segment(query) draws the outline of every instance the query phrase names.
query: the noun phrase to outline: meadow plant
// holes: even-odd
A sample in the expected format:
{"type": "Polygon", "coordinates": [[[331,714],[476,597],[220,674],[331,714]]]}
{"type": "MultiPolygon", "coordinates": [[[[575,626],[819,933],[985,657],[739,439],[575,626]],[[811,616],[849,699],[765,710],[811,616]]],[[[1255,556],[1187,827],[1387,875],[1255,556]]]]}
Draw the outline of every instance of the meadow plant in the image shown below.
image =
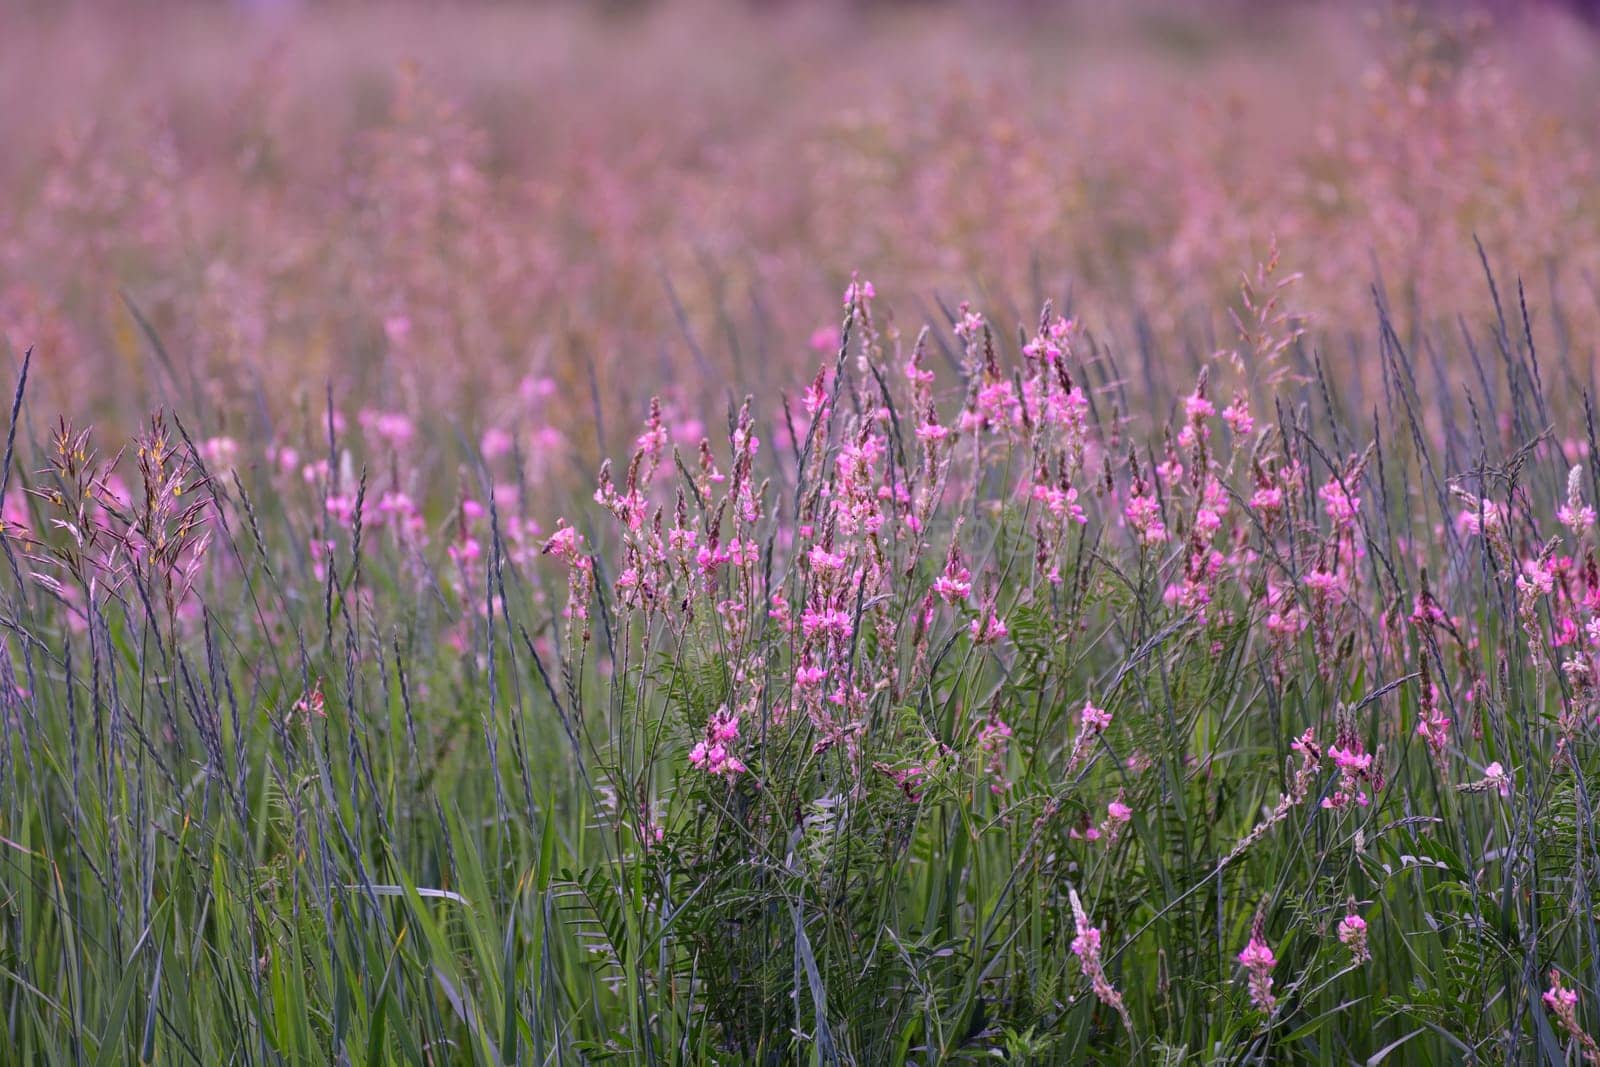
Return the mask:
{"type": "MultiPolygon", "coordinates": [[[[1364,66],[1355,90],[1290,101],[1285,61],[1229,68],[1226,43],[1197,44],[1201,83],[1240,103],[1169,118],[1143,79],[1120,100],[1007,25],[976,36],[950,11],[749,15],[713,5],[685,15],[321,10],[289,23],[257,67],[212,75],[226,118],[182,77],[243,15],[196,14],[174,71],[142,71],[128,124],[69,119],[127,115],[111,75],[62,90],[55,138],[0,115],[24,148],[1,161],[0,330],[19,343],[0,491],[0,1061],[23,1063],[1085,1063],[1600,1062],[1591,1017],[1600,985],[1594,793],[1600,786],[1600,453],[1594,429],[1596,311],[1577,284],[1598,256],[1592,127],[1570,99],[1534,105],[1514,48],[1483,23],[1399,10],[1372,32],[1328,14],[1282,46],[1319,78],[1364,66]],[[558,99],[568,61],[510,68],[484,40],[533,26],[615,73],[616,100],[581,95],[527,127],[523,94],[558,99]],[[319,67],[316,50],[350,24],[386,31],[351,37],[347,68],[319,67]],[[483,65],[392,64],[386,40],[483,65]],[[787,83],[758,122],[747,101],[787,83]],[[915,25],[917,50],[878,47],[915,25]]],[[[0,50],[103,59],[131,15],[26,19],[0,50]]],[[[1547,15],[1502,31],[1547,42],[1572,27],[1547,15]]]]}
{"type": "Polygon", "coordinates": [[[1596,611],[1592,443],[1539,429],[1535,333],[1501,334],[1508,374],[1534,391],[1465,391],[1476,439],[1433,436],[1426,414],[1453,386],[1423,387],[1380,302],[1376,330],[1390,404],[1375,423],[1348,422],[1297,325],[1268,355],[1209,359],[1171,403],[1172,425],[1139,420],[1106,355],[1051,305],[1013,335],[970,307],[904,341],[875,287],[859,277],[848,286],[835,350],[770,430],[757,396],[728,405],[723,435],[680,438],[665,401],[649,403],[629,453],[600,465],[591,499],[563,515],[531,510],[527,469],[465,439],[450,505],[421,506],[408,419],[329,408],[323,441],[192,437],[181,417],[156,416],[126,450],[102,459],[91,432],[61,421],[9,490],[29,503],[7,523],[5,1006],[24,1060],[80,1044],[112,1058],[496,1060],[557,1057],[713,1061],[931,1062],[1003,1054],[1054,1060],[1214,1057],[1334,1062],[1396,1051],[1436,1058],[1594,1056],[1568,976],[1588,974],[1596,611]],[[934,371],[930,351],[949,341],[953,373],[934,371]]]}
{"type": "MultiPolygon", "coordinates": [[[[1376,394],[1382,370],[1344,356],[1380,282],[1400,331],[1453,332],[1455,314],[1481,298],[1472,241],[1570,297],[1554,330],[1582,337],[1600,324],[1586,278],[1600,270],[1600,145],[1591,113],[1596,67],[1585,29],[1546,4],[1499,23],[1445,8],[1393,7],[1374,18],[1337,4],[1240,9],[1151,4],[852,5],[683,0],[660,4],[331,8],[291,4],[29,5],[0,38],[0,93],[21,103],[0,118],[0,318],[11,345],[50,353],[53,370],[34,383],[35,398],[129,436],[152,407],[224,410],[207,432],[252,439],[269,423],[315,439],[330,378],[366,430],[392,414],[410,419],[411,441],[463,432],[492,443],[497,471],[516,461],[574,486],[658,392],[671,422],[706,421],[731,391],[771,399],[769,369],[797,379],[838,324],[819,312],[855,265],[897,290],[908,319],[929,318],[964,295],[1011,323],[1070,290],[1096,336],[1121,338],[1120,373],[1155,382],[1165,397],[1193,387],[1193,357],[1224,348],[1262,368],[1313,320],[1342,335],[1323,352],[1376,394]]],[[[1011,382],[994,382],[983,403],[1000,405],[1011,382]]],[[[1208,400],[1238,415],[1231,386],[1208,400]]]]}

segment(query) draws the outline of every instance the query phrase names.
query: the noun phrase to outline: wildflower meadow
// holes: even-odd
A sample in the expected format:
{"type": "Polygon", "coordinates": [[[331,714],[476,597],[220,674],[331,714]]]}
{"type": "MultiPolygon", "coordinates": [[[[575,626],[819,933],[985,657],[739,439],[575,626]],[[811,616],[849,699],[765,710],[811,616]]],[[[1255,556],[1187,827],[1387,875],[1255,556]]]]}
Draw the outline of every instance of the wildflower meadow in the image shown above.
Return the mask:
{"type": "Polygon", "coordinates": [[[9,376],[0,500],[0,1064],[1444,1064],[1600,1064],[1600,449],[1595,430],[1600,342],[1600,35],[1566,8],[1379,7],[841,3],[831,4],[20,6],[0,19],[0,276],[0,372],[9,376]]]}

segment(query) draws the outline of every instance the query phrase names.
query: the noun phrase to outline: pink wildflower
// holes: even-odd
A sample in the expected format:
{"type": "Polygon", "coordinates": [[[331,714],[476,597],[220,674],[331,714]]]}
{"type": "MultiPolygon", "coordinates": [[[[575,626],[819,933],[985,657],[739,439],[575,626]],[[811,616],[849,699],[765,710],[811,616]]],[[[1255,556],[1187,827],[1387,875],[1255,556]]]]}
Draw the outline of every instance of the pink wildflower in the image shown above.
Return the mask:
{"type": "Polygon", "coordinates": [[[990,785],[991,792],[997,795],[1009,789],[1011,784],[1006,777],[1006,764],[1009,747],[1013,732],[1009,725],[999,718],[997,713],[992,710],[978,737],[979,750],[986,756],[986,768],[993,780],[990,785]]]}
{"type": "Polygon", "coordinates": [[[860,303],[864,305],[876,297],[874,285],[869,281],[860,279],[858,274],[853,271],[851,281],[844,292],[843,305],[847,310],[860,303]]]}
{"type": "Polygon", "coordinates": [[[496,427],[491,427],[483,433],[480,443],[480,449],[485,460],[491,462],[511,452],[514,446],[514,438],[510,433],[503,429],[496,427]]]}
{"type": "Polygon", "coordinates": [[[971,594],[971,576],[969,571],[962,563],[956,543],[952,539],[944,572],[933,582],[933,591],[949,604],[964,600],[971,594]]]}
{"type": "Polygon", "coordinates": [[[1116,1010],[1131,1033],[1132,1024],[1121,996],[1106,976],[1102,959],[1102,933],[1090,920],[1075,889],[1069,886],[1069,899],[1074,912],[1076,935],[1070,946],[1073,953],[1078,957],[1080,969],[1089,980],[1093,991],[1099,1001],[1116,1010]]]}
{"type": "Polygon", "coordinates": [[[582,537],[575,528],[561,524],[547,542],[543,552],[557,557],[570,564],[576,564],[581,559],[585,559],[582,554],[582,537]]]}
{"type": "Polygon", "coordinates": [[[1251,508],[1260,511],[1271,513],[1281,510],[1284,500],[1283,490],[1275,486],[1268,485],[1257,489],[1252,495],[1249,502],[1251,508]]]}
{"type": "Polygon", "coordinates": [[[712,775],[731,777],[744,772],[747,768],[743,762],[731,752],[730,748],[739,738],[739,717],[724,706],[708,720],[705,730],[705,737],[694,746],[688,757],[690,764],[712,775]]]}
{"type": "Polygon", "coordinates": [[[1161,544],[1167,540],[1168,532],[1161,517],[1160,505],[1143,481],[1136,478],[1124,509],[1124,516],[1130,527],[1134,530],[1142,544],[1149,545],[1161,544]]]}
{"type": "Polygon", "coordinates": [[[321,679],[318,679],[309,690],[300,697],[293,705],[290,718],[296,715],[300,716],[308,724],[313,716],[321,718],[326,716],[325,701],[321,679]]]}
{"type": "Polygon", "coordinates": [[[1560,973],[1552,967],[1550,974],[1551,985],[1542,995],[1542,1000],[1561,1028],[1583,1048],[1585,1062],[1593,1067],[1600,1064],[1600,1045],[1582,1027],[1577,1018],[1578,996],[1576,991],[1564,987],[1560,973]]]}
{"type": "Polygon", "coordinates": [[[1368,930],[1366,921],[1352,911],[1341,920],[1337,927],[1338,938],[1349,950],[1355,963],[1364,963],[1372,958],[1368,945],[1368,930]]]}
{"type": "Polygon", "coordinates": [[[994,612],[990,611],[981,615],[970,624],[969,631],[973,641],[980,645],[992,645],[1004,639],[1008,634],[1008,629],[1002,619],[994,612]]]}
{"type": "Polygon", "coordinates": [[[1252,1004],[1260,1011],[1270,1013],[1276,1005],[1276,999],[1272,993],[1272,982],[1271,973],[1277,962],[1272,950],[1263,937],[1262,920],[1258,917],[1247,946],[1238,954],[1238,959],[1247,971],[1249,991],[1252,1004]]]}
{"type": "Polygon", "coordinates": [[[1336,529],[1343,530],[1353,526],[1359,514],[1362,499],[1349,490],[1357,475],[1353,472],[1343,475],[1343,480],[1333,480],[1324,485],[1318,494],[1323,503],[1325,512],[1336,529]]]}
{"type": "Polygon", "coordinates": [[[1505,524],[1504,512],[1500,505],[1489,499],[1477,497],[1458,491],[1457,495],[1463,498],[1468,505],[1457,516],[1457,528],[1463,532],[1473,535],[1480,535],[1485,533],[1496,534],[1502,530],[1505,524]]]}
{"type": "Polygon", "coordinates": [[[1101,835],[1108,845],[1116,841],[1122,830],[1131,820],[1133,811],[1123,800],[1120,792],[1118,796],[1108,804],[1106,817],[1099,828],[1101,835]]]}
{"type": "Polygon", "coordinates": [[[848,555],[844,552],[831,552],[820,544],[810,549],[807,557],[813,569],[821,573],[833,574],[842,571],[848,561],[848,555]]]}
{"type": "Polygon", "coordinates": [[[841,642],[848,641],[853,631],[853,623],[849,612],[837,609],[816,609],[808,608],[802,614],[801,618],[803,635],[810,637],[820,634],[831,637],[841,642]]]}
{"type": "MultiPolygon", "coordinates": [[[[1332,759],[1341,776],[1338,788],[1321,802],[1324,809],[1341,809],[1353,802],[1359,806],[1367,806],[1369,797],[1362,787],[1362,782],[1372,777],[1373,755],[1362,750],[1360,739],[1352,735],[1345,738],[1343,745],[1337,744],[1330,746],[1327,751],[1328,758],[1332,759]]],[[[1350,733],[1345,728],[1340,733],[1350,733]]]]}
{"type": "Polygon", "coordinates": [[[1242,437],[1247,436],[1254,430],[1254,420],[1249,411],[1248,398],[1241,393],[1237,393],[1228,407],[1223,410],[1222,415],[1223,419],[1235,434],[1242,437]]]}
{"type": "Polygon", "coordinates": [[[820,688],[827,675],[827,669],[810,664],[806,664],[796,669],[794,677],[794,685],[796,689],[805,690],[815,690],[820,688]]]}
{"type": "Polygon", "coordinates": [[[1583,469],[1581,465],[1575,465],[1569,470],[1566,501],[1558,510],[1557,515],[1559,521],[1580,536],[1596,523],[1596,511],[1584,503],[1582,493],[1582,477],[1583,469]]]}
{"type": "Polygon", "coordinates": [[[1087,701],[1080,713],[1082,728],[1087,732],[1098,733],[1102,732],[1112,724],[1112,717],[1109,712],[1094,706],[1087,701]]]}

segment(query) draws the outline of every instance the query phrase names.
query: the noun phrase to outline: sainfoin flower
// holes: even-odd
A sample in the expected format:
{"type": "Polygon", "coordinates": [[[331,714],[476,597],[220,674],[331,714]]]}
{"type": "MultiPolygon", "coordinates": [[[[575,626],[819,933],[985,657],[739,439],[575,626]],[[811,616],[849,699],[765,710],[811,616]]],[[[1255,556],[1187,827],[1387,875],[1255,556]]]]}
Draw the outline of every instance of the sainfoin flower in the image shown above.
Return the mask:
{"type": "Polygon", "coordinates": [[[820,634],[832,637],[841,642],[849,638],[853,629],[852,618],[849,612],[839,609],[813,609],[809,608],[802,613],[802,632],[808,637],[820,634]]]}
{"type": "Polygon", "coordinates": [[[1162,520],[1159,504],[1141,483],[1136,483],[1124,509],[1124,515],[1129,525],[1136,533],[1143,544],[1150,545],[1159,544],[1166,541],[1168,533],[1162,520]]]}
{"type": "Polygon", "coordinates": [[[1560,972],[1553,968],[1550,972],[1550,985],[1542,995],[1542,1000],[1555,1019],[1557,1025],[1582,1047],[1585,1062],[1594,1067],[1600,1064],[1600,1044],[1584,1030],[1577,1017],[1577,1011],[1579,998],[1577,991],[1564,986],[1560,972]]]}
{"type": "Polygon", "coordinates": [[[1258,918],[1246,947],[1238,955],[1239,962],[1246,970],[1250,999],[1255,1008],[1263,1012],[1271,1012],[1277,1004],[1273,994],[1271,973],[1277,963],[1273,951],[1264,939],[1262,919],[1258,918]]]}
{"type": "Polygon", "coordinates": [[[1327,755],[1334,763],[1340,774],[1340,780],[1334,792],[1321,802],[1324,809],[1341,809],[1352,803],[1363,807],[1368,805],[1369,797],[1361,785],[1372,776],[1373,754],[1363,751],[1360,740],[1352,736],[1346,738],[1343,746],[1336,744],[1327,748],[1327,755]]]}
{"type": "Polygon", "coordinates": [[[1502,506],[1486,497],[1480,497],[1457,489],[1456,495],[1466,506],[1458,514],[1456,522],[1457,528],[1464,533],[1475,535],[1488,534],[1492,536],[1500,534],[1505,528],[1506,520],[1505,511],[1502,506]]]}
{"type": "Polygon", "coordinates": [[[1351,953],[1353,962],[1362,963],[1372,959],[1368,945],[1368,929],[1365,920],[1352,911],[1339,921],[1337,932],[1340,942],[1348,948],[1351,953]]]}
{"type": "Polygon", "coordinates": [[[947,603],[952,604],[965,599],[971,592],[972,585],[970,571],[962,562],[959,549],[953,538],[947,556],[946,564],[943,572],[933,583],[932,590],[947,603]]]}
{"type": "Polygon", "coordinates": [[[1584,503],[1582,491],[1583,466],[1574,464],[1569,471],[1566,500],[1557,512],[1557,519],[1576,534],[1580,535],[1596,524],[1596,514],[1595,509],[1584,503]]]}
{"type": "Polygon", "coordinates": [[[1076,936],[1071,943],[1071,949],[1078,958],[1081,971],[1090,981],[1091,988],[1100,1001],[1118,1012],[1126,1027],[1131,1031],[1131,1022],[1120,993],[1114,987],[1105,974],[1102,959],[1102,931],[1092,924],[1075,889],[1069,887],[1069,897],[1075,918],[1076,936]]]}
{"type": "Polygon", "coordinates": [[[1116,841],[1121,831],[1132,819],[1133,811],[1123,800],[1120,794],[1117,798],[1108,803],[1106,816],[1100,827],[1100,836],[1109,845],[1116,841]]]}
{"type": "Polygon", "coordinates": [[[1223,410],[1222,415],[1224,420],[1235,433],[1241,436],[1247,436],[1253,431],[1255,423],[1249,411],[1248,400],[1243,394],[1237,394],[1230,405],[1223,410]]]}
{"type": "Polygon", "coordinates": [[[292,716],[298,716],[308,723],[313,716],[320,718],[326,716],[325,705],[325,699],[322,687],[322,683],[319,678],[311,688],[296,701],[292,708],[292,716]]]}
{"type": "MultiPolygon", "coordinates": [[[[119,428],[148,397],[199,408],[151,454],[45,445],[38,373],[13,399],[19,446],[0,482],[6,655],[0,657],[0,775],[24,812],[58,809],[70,771],[74,817],[1,831],[6,856],[82,855],[107,893],[60,893],[42,923],[90,929],[135,883],[169,886],[187,854],[121,831],[170,823],[190,842],[225,839],[283,784],[287,839],[244,848],[219,893],[272,884],[288,850],[310,861],[301,889],[422,875],[444,886],[488,856],[493,889],[560,847],[544,961],[596,956],[505,1006],[530,1047],[605,1039],[635,1049],[693,1028],[702,1056],[806,1055],[915,1039],[920,1056],[1141,1062],[1186,1044],[1211,1057],[1450,1058],[1454,1031],[1510,1056],[1600,1060],[1584,1028],[1596,982],[1586,922],[1570,922],[1568,796],[1582,805],[1600,728],[1600,439],[1586,427],[1582,353],[1600,346],[1600,305],[1571,283],[1600,259],[1600,126],[1569,99],[1530,113],[1525,96],[1594,82],[1600,58],[1569,47],[1579,20],[1538,15],[1481,30],[1440,3],[1370,32],[1318,15],[1310,42],[1245,39],[1175,74],[1238,84],[1238,105],[1160,113],[1174,72],[1115,21],[1093,71],[1050,60],[1066,29],[1014,6],[981,30],[937,12],[861,18],[856,5],[730,20],[716,3],[658,20],[564,14],[316,19],[237,43],[253,61],[213,70],[237,19],[182,25],[159,76],[72,77],[122,44],[112,3],[71,21],[5,19],[14,51],[44,51],[52,106],[8,117],[0,335],[13,358],[39,344],[47,401],[119,428]],[[1379,910],[1381,858],[1426,894],[1450,873],[1387,847],[1394,833],[1486,869],[1473,893],[1502,893],[1529,962],[1476,975],[1465,1025],[1427,1028],[1455,992],[1426,973],[1458,943],[1495,941],[1466,893],[1379,910]],[[1547,269],[1504,316],[1461,244],[1474,226],[1503,271],[1547,269]],[[1239,260],[1276,226],[1310,286],[1261,270],[1232,297],[1239,260]],[[333,30],[419,59],[416,73],[330,60],[333,30]],[[553,55],[570,41],[584,59],[618,38],[637,66],[618,80],[553,55]],[[1017,301],[1068,283],[1085,330],[1046,307],[1033,328],[1017,301]],[[555,88],[563,106],[530,123],[505,105],[555,88]],[[495,34],[545,37],[513,69],[495,34]],[[943,299],[963,276],[982,288],[983,311],[943,299]],[[842,256],[888,271],[883,298],[842,256]],[[808,989],[772,996],[803,956],[808,989]],[[150,363],[159,329],[184,366],[150,363]],[[1123,1045],[1113,1011],[1151,1030],[1123,1045]],[[574,482],[605,470],[593,500],[574,482]]],[[[202,1002],[161,1031],[167,1045],[213,1046],[220,1019],[250,1028],[261,997],[227,1011],[202,1002]]],[[[75,1037],[79,1012],[8,1012],[19,1051],[75,1037]]],[[[499,975],[461,966],[455,1007],[493,1002],[499,975]]],[[[120,945],[75,939],[90,975],[117,972],[120,945]]],[[[434,975],[395,969],[396,1003],[431,998],[434,975]]],[[[41,952],[31,982],[74,990],[41,952]]],[[[268,927],[299,891],[255,900],[268,927]]]]}
{"type": "Polygon", "coordinates": [[[980,752],[984,755],[986,769],[991,778],[990,791],[997,795],[1007,792],[1011,784],[1006,777],[1007,755],[1013,734],[1012,728],[992,712],[979,734],[978,743],[980,752]]]}
{"type": "Polygon", "coordinates": [[[707,721],[704,738],[693,747],[688,758],[691,765],[710,774],[731,777],[746,771],[746,766],[732,751],[734,745],[738,742],[740,729],[739,717],[724,706],[707,721]]]}
{"type": "Polygon", "coordinates": [[[973,642],[980,645],[988,645],[997,643],[1008,635],[1008,629],[1004,621],[996,614],[991,611],[983,614],[971,622],[969,629],[973,642]]]}
{"type": "Polygon", "coordinates": [[[1111,725],[1112,717],[1109,712],[1097,707],[1086,701],[1080,713],[1081,724],[1086,732],[1102,732],[1111,725]]]}
{"type": "Polygon", "coordinates": [[[1344,479],[1330,481],[1319,490],[1319,496],[1323,503],[1325,512],[1336,528],[1346,529],[1352,526],[1359,514],[1362,499],[1352,492],[1346,479],[1351,479],[1352,475],[1346,475],[1344,479]]]}

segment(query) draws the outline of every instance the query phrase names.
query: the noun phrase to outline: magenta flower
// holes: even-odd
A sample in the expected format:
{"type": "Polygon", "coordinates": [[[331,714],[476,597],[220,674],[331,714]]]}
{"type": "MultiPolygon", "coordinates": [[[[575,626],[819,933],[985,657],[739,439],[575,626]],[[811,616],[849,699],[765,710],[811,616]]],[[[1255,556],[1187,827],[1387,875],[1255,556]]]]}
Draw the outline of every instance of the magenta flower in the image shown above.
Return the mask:
{"type": "Polygon", "coordinates": [[[1600,1044],[1583,1029],[1577,1017],[1578,992],[1564,987],[1560,973],[1552,967],[1550,974],[1551,985],[1542,995],[1542,1000],[1563,1030],[1582,1047],[1585,1062],[1593,1067],[1600,1064],[1600,1044]]]}
{"type": "Polygon", "coordinates": [[[809,550],[807,557],[813,569],[819,572],[831,574],[841,572],[848,562],[848,554],[844,552],[831,552],[819,544],[809,550]]]}
{"type": "Polygon", "coordinates": [[[690,752],[688,758],[691,765],[709,774],[731,778],[747,770],[746,765],[729,749],[739,738],[739,717],[724,706],[707,721],[704,739],[697,742],[690,752]]]}
{"type": "Polygon", "coordinates": [[[1136,485],[1124,509],[1124,516],[1143,544],[1152,545],[1165,542],[1169,534],[1161,518],[1161,507],[1154,497],[1145,493],[1141,483],[1136,485]]]}
{"type": "Polygon", "coordinates": [[[1372,759],[1371,754],[1354,749],[1341,748],[1336,745],[1330,747],[1327,753],[1341,772],[1352,776],[1365,773],[1371,767],[1372,759]]]}
{"type": "MultiPolygon", "coordinates": [[[[1353,526],[1360,510],[1361,498],[1348,490],[1346,484],[1336,480],[1323,485],[1318,495],[1323,502],[1325,512],[1334,525],[1336,529],[1347,529],[1353,526]]],[[[1354,475],[1345,475],[1346,480],[1352,479],[1354,475]]]]}
{"type": "Polygon", "coordinates": [[[963,565],[956,542],[952,539],[944,571],[933,583],[933,591],[949,604],[964,600],[970,595],[972,585],[970,571],[963,565]]]}
{"type": "Polygon", "coordinates": [[[1581,535],[1596,523],[1596,510],[1584,503],[1582,493],[1583,466],[1575,464],[1569,471],[1566,502],[1557,511],[1558,520],[1576,534],[1581,535]]]}
{"type": "Polygon", "coordinates": [[[1074,912],[1076,935],[1069,947],[1078,958],[1081,972],[1090,982],[1092,990],[1100,1001],[1116,1011],[1131,1034],[1132,1024],[1122,998],[1105,973],[1102,958],[1102,932],[1090,920],[1075,889],[1069,888],[1069,899],[1074,912]]]}
{"type": "Polygon", "coordinates": [[[989,612],[973,620],[969,627],[970,635],[975,643],[981,645],[992,645],[1004,639],[1008,634],[1008,629],[1002,619],[995,613],[989,612]]]}
{"type": "Polygon", "coordinates": [[[1368,928],[1364,919],[1352,912],[1339,921],[1337,928],[1338,939],[1350,950],[1354,963],[1362,963],[1372,959],[1368,946],[1368,928]]]}
{"type": "Polygon", "coordinates": [[[1223,410],[1222,417],[1234,433],[1242,437],[1247,436],[1254,430],[1254,420],[1249,412],[1248,399],[1241,393],[1235,395],[1230,405],[1223,410]]]}
{"type": "Polygon", "coordinates": [[[1484,781],[1497,790],[1500,796],[1507,797],[1511,795],[1512,779],[1500,763],[1496,761],[1486,765],[1484,773],[1484,781]]]}
{"type": "Polygon", "coordinates": [[[1098,733],[1102,732],[1112,724],[1112,717],[1108,711],[1098,708],[1087,701],[1080,713],[1080,718],[1083,729],[1088,732],[1098,733]]]}
{"type": "Polygon", "coordinates": [[[575,528],[562,524],[546,543],[543,553],[553,555],[571,564],[576,564],[582,558],[582,537],[575,528]]]}
{"type": "Polygon", "coordinates": [[[819,635],[829,636],[841,642],[849,640],[853,630],[852,616],[847,612],[839,609],[817,609],[809,608],[802,612],[801,620],[803,634],[808,637],[819,635]]]}
{"type": "Polygon", "coordinates": [[[1269,945],[1258,937],[1252,936],[1246,947],[1238,956],[1239,962],[1249,969],[1271,971],[1276,965],[1276,959],[1269,945]]]}
{"type": "Polygon", "coordinates": [[[825,679],[827,672],[824,668],[808,664],[796,669],[794,679],[795,688],[803,690],[813,690],[819,688],[825,679]]]}
{"type": "Polygon", "coordinates": [[[1269,485],[1258,488],[1252,495],[1249,502],[1251,508],[1260,511],[1272,513],[1282,509],[1284,498],[1283,492],[1279,487],[1269,485]]]}
{"type": "Polygon", "coordinates": [[[847,310],[858,303],[865,305],[876,297],[875,288],[871,282],[861,279],[856,272],[852,272],[852,278],[844,293],[843,305],[847,310]]]}
{"type": "Polygon", "coordinates": [[[1271,973],[1277,962],[1272,950],[1263,937],[1262,922],[1258,917],[1250,940],[1238,956],[1239,963],[1246,969],[1250,996],[1253,1005],[1262,1012],[1271,1012],[1276,1005],[1276,999],[1272,993],[1272,982],[1271,973]]]}

